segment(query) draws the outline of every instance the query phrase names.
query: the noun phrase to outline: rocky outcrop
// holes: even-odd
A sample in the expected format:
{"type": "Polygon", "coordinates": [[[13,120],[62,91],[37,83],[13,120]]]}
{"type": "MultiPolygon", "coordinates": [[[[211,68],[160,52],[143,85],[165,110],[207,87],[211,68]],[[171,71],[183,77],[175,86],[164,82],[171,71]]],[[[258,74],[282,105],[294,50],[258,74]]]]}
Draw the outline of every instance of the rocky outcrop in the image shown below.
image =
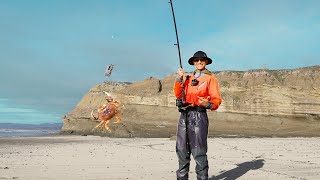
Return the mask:
{"type": "MultiPolygon", "coordinates": [[[[273,70],[263,69],[244,71],[227,71],[215,72],[215,75],[219,81],[223,102],[217,111],[208,112],[210,120],[209,136],[320,136],[320,66],[313,66],[289,70],[273,70]]],[[[88,92],[73,110],[64,117],[64,124],[61,132],[75,134],[89,134],[102,135],[116,137],[168,137],[175,136],[176,124],[179,114],[176,109],[175,104],[175,98],[173,94],[173,83],[176,75],[172,74],[162,79],[150,78],[144,80],[140,82],[129,83],[115,82],[105,82],[94,87],[88,92]],[[122,102],[125,106],[122,117],[123,121],[119,124],[109,125],[113,131],[110,133],[102,129],[92,130],[97,123],[90,118],[90,112],[105,102],[105,96],[103,90],[111,93],[114,98],[122,102]]]]}

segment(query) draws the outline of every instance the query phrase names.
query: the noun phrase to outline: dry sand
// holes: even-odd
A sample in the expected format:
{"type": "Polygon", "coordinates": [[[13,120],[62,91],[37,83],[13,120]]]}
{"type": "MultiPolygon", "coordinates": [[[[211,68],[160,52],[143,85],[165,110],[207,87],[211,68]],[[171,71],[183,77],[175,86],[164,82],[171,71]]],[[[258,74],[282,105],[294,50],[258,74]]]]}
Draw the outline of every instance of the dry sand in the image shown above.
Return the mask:
{"type": "MultiPolygon", "coordinates": [[[[70,180],[131,179],[138,180],[142,179],[155,180],[171,180],[175,179],[175,171],[177,168],[177,160],[175,152],[175,141],[163,138],[159,139],[155,138],[114,138],[91,136],[56,136],[52,137],[32,137],[10,138],[0,138],[0,179],[44,180],[49,179],[70,180]]],[[[265,179],[275,180],[300,179],[320,179],[320,138],[209,138],[208,143],[209,147],[208,156],[210,168],[209,171],[210,180],[227,179],[256,179],[260,180],[265,179]]],[[[194,169],[195,163],[192,159],[191,166],[190,179],[196,179],[196,175],[194,169]]]]}

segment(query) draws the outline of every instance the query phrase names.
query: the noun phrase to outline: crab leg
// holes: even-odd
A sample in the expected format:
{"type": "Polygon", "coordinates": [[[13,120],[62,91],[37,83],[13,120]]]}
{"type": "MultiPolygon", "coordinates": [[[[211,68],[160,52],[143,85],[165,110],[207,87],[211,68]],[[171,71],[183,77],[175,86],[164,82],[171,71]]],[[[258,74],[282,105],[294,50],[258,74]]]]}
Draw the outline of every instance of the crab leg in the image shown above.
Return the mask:
{"type": "Polygon", "coordinates": [[[113,123],[120,123],[121,119],[119,116],[115,116],[116,120],[117,121],[113,123]]]}
{"type": "Polygon", "coordinates": [[[99,127],[99,126],[103,125],[104,121],[101,121],[98,125],[93,128],[95,129],[99,127]]]}
{"type": "Polygon", "coordinates": [[[110,133],[111,131],[108,125],[109,125],[110,121],[109,120],[104,122],[107,122],[105,123],[105,127],[110,133]]]}

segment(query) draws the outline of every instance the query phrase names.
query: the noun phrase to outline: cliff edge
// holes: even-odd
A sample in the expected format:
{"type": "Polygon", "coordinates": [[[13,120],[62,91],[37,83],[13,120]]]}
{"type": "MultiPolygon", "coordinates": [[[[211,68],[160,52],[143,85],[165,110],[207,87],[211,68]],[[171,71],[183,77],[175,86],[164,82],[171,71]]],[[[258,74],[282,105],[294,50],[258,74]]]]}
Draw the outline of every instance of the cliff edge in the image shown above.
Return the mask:
{"type": "MultiPolygon", "coordinates": [[[[247,137],[251,136],[274,137],[315,136],[320,136],[320,66],[313,66],[294,69],[275,70],[261,69],[245,71],[225,71],[213,72],[219,81],[223,102],[217,111],[208,111],[209,121],[209,136],[236,136],[247,137]]],[[[70,134],[97,135],[115,137],[170,137],[175,135],[176,129],[176,125],[179,114],[175,105],[175,98],[173,94],[173,84],[176,74],[172,74],[162,79],[153,78],[151,77],[139,82],[128,83],[122,82],[104,82],[93,87],[82,99],[73,110],[64,116],[64,122],[61,133],[70,134]],[[117,124],[110,123],[111,133],[103,129],[92,129],[98,124],[90,116],[91,111],[105,102],[105,96],[103,91],[109,92],[117,100],[122,102],[125,106],[122,117],[121,123],[117,124]]]]}

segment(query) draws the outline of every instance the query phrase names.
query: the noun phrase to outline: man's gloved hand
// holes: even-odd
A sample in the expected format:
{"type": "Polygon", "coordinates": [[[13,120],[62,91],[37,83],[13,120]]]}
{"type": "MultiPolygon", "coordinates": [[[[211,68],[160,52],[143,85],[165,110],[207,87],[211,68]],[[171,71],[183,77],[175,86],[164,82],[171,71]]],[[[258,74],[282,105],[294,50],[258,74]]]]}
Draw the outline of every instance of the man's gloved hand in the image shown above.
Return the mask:
{"type": "Polygon", "coordinates": [[[210,106],[211,106],[211,102],[208,100],[210,100],[210,96],[206,97],[206,98],[198,96],[198,102],[203,106],[207,108],[210,106]]]}

